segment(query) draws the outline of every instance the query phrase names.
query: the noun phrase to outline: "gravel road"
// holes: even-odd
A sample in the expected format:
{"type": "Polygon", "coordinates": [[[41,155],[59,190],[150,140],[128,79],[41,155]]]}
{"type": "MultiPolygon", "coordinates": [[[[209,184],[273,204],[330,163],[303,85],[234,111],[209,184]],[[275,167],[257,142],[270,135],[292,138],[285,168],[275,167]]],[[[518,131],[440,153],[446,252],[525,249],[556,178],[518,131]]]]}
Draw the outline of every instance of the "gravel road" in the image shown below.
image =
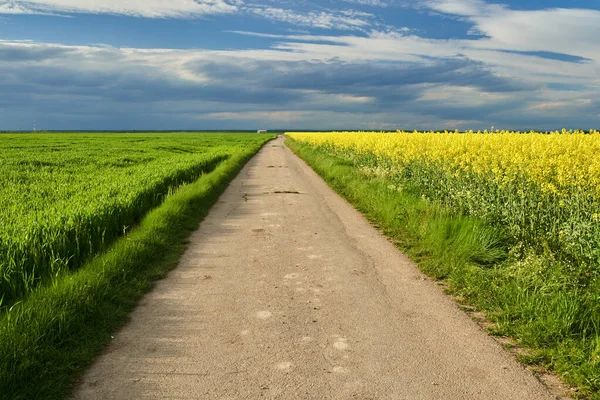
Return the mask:
{"type": "Polygon", "coordinates": [[[533,400],[554,398],[538,380],[454,304],[437,285],[419,272],[416,267],[344,200],[334,193],[314,172],[284,146],[282,137],[267,144],[242,170],[195,233],[179,265],[142,300],[131,319],[83,378],[73,399],[440,399],[533,400]]]}

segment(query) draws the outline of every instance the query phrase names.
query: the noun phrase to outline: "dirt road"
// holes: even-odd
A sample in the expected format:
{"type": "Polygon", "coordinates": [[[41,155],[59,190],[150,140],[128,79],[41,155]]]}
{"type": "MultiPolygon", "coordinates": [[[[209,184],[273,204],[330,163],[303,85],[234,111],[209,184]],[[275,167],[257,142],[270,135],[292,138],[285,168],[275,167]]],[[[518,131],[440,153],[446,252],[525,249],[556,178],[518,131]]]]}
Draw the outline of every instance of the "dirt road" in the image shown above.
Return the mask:
{"type": "Polygon", "coordinates": [[[194,235],[179,267],[144,298],[130,321],[85,376],[74,399],[412,399],[553,399],[543,386],[450,301],[436,284],[425,278],[416,267],[292,153],[278,140],[267,144],[233,182],[194,235]]]}

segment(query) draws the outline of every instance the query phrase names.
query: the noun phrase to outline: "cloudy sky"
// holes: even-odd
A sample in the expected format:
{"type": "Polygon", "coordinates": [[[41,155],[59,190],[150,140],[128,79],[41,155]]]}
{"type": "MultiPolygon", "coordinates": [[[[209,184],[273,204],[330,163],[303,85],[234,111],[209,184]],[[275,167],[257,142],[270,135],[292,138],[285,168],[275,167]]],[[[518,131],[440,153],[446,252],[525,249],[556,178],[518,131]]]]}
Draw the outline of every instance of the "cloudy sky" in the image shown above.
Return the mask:
{"type": "Polygon", "coordinates": [[[364,129],[481,129],[492,126],[515,129],[600,128],[600,0],[509,0],[499,3],[475,0],[0,0],[0,130],[30,130],[35,117],[39,129],[120,129],[364,129]]]}

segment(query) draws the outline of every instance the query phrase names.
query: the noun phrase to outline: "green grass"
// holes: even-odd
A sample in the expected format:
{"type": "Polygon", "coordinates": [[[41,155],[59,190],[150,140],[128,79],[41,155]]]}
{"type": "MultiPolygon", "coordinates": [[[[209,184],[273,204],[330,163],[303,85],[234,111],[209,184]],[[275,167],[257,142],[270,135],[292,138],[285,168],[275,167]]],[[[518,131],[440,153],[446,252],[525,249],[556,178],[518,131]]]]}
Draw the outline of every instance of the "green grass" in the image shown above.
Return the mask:
{"type": "Polygon", "coordinates": [[[172,134],[34,134],[4,135],[0,136],[0,307],[9,307],[38,285],[75,270],[92,256],[100,252],[130,228],[138,223],[148,211],[160,204],[168,194],[181,185],[192,182],[247,146],[259,143],[263,139],[255,134],[172,134]]]}
{"type": "Polygon", "coordinates": [[[524,362],[543,366],[558,373],[592,399],[600,399],[600,281],[591,279],[583,286],[574,266],[556,258],[550,250],[546,252],[535,251],[514,241],[507,230],[471,216],[466,216],[442,203],[422,195],[419,185],[403,182],[400,190],[396,181],[367,174],[350,160],[333,155],[324,149],[314,148],[287,138],[287,145],[328,182],[330,186],[349,201],[387,235],[429,275],[447,281],[450,291],[483,311],[495,323],[494,334],[511,336],[520,344],[530,349],[529,355],[521,357],[524,362]]]}
{"type": "Polygon", "coordinates": [[[181,187],[168,196],[160,206],[147,213],[138,225],[104,251],[89,260],[74,272],[62,274],[57,278],[33,290],[28,296],[0,315],[0,399],[61,399],[69,394],[76,379],[99,351],[110,341],[112,334],[127,321],[128,315],[142,295],[152,287],[154,281],[162,277],[175,266],[184,249],[188,235],[196,228],[211,206],[246,162],[271,136],[263,136],[258,140],[248,143],[209,173],[203,175],[196,181],[181,187]]]}

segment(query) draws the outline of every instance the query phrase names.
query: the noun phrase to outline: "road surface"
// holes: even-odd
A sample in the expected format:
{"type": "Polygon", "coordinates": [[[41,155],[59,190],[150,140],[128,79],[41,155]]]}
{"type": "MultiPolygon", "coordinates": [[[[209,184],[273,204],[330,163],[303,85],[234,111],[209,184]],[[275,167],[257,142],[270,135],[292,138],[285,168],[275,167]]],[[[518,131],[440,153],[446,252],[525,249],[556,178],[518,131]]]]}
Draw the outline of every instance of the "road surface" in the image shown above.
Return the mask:
{"type": "Polygon", "coordinates": [[[130,320],[81,381],[73,399],[438,399],[533,400],[554,398],[538,380],[454,304],[445,294],[346,202],[333,192],[314,172],[285,147],[281,138],[267,144],[242,170],[195,233],[179,265],[143,299],[130,320]]]}

